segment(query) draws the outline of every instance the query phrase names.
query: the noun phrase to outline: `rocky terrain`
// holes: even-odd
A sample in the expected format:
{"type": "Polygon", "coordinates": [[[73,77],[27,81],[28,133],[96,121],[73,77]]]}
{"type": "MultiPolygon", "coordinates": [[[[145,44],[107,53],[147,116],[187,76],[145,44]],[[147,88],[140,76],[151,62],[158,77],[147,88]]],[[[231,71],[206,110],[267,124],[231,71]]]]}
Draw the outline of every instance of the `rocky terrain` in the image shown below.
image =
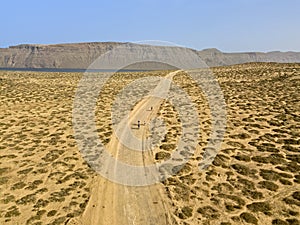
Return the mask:
{"type": "MultiPolygon", "coordinates": [[[[105,42],[95,42],[93,43],[58,44],[49,45],[27,44],[23,44],[6,48],[0,48],[0,67],[5,68],[62,68],[85,69],[96,59],[101,55],[117,46],[125,45],[132,47],[136,44],[127,43],[105,42]]],[[[259,52],[239,53],[224,53],[216,49],[204,49],[206,50],[198,51],[194,50],[205,63],[209,66],[220,66],[238,64],[249,62],[278,62],[282,63],[295,62],[300,62],[300,52],[273,52],[263,53],[259,52]]],[[[164,47],[153,47],[158,54],[164,54],[164,47]]]]}

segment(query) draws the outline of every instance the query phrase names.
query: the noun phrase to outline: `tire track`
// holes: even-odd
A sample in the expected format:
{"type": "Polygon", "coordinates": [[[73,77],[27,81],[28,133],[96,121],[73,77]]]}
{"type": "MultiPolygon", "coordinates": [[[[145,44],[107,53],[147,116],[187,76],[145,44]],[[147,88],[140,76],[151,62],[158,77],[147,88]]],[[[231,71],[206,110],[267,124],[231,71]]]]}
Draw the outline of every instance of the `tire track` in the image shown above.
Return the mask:
{"type": "MultiPolygon", "coordinates": [[[[172,224],[170,214],[168,208],[168,199],[163,195],[164,190],[161,184],[155,184],[143,187],[132,187],[114,183],[102,177],[98,176],[95,182],[92,190],[91,197],[83,214],[78,224],[88,225],[91,224],[116,225],[123,224],[121,225],[132,224],[155,225],[172,224]]],[[[128,124],[133,124],[136,120],[145,121],[148,125],[151,120],[156,114],[163,100],[168,92],[170,85],[170,80],[178,71],[168,74],[157,86],[152,92],[154,95],[141,100],[135,107],[130,114],[128,124]],[[150,107],[153,109],[149,112],[150,107]],[[166,84],[168,85],[166,89],[166,84]]],[[[110,142],[107,146],[110,153],[115,156],[116,160],[124,160],[132,162],[140,162],[144,168],[146,177],[148,172],[146,166],[154,163],[153,152],[145,147],[145,139],[147,135],[147,126],[142,126],[135,132],[137,137],[143,140],[142,144],[143,148],[141,152],[135,152],[132,155],[132,150],[126,148],[119,140],[115,133],[113,134],[110,142]],[[131,151],[131,154],[127,153],[131,151]]],[[[115,174],[117,170],[117,162],[113,167],[115,174]]],[[[125,132],[120,135],[124,136],[125,132]]],[[[105,168],[108,169],[107,163],[105,168]]]]}

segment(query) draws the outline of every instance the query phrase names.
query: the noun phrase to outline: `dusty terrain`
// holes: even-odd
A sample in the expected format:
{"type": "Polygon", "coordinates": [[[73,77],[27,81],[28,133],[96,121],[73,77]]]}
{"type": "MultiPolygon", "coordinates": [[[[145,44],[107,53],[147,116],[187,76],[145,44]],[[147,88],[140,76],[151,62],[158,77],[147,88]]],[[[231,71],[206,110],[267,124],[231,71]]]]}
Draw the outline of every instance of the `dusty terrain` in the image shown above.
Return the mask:
{"type": "MultiPolygon", "coordinates": [[[[128,187],[110,182],[93,171],[84,160],[77,146],[72,125],[72,107],[77,85],[82,75],[77,73],[0,72],[0,224],[94,224],[95,220],[101,224],[148,224],[199,224],[299,224],[300,219],[300,164],[299,160],[300,134],[300,64],[290,64],[258,63],[214,68],[212,69],[220,84],[227,106],[227,128],[221,150],[211,166],[205,171],[199,171],[198,166],[209,137],[211,125],[208,105],[204,95],[194,82],[180,72],[173,76],[173,81],[184,89],[197,105],[201,130],[197,149],[188,164],[176,175],[156,185],[144,187],[128,187]]],[[[149,76],[166,76],[170,71],[145,73],[124,73],[114,76],[107,84],[100,95],[96,110],[96,120],[99,138],[111,149],[111,153],[123,160],[145,160],[149,163],[166,160],[175,148],[182,131],[176,110],[168,100],[150,103],[155,106],[152,112],[147,114],[149,106],[146,99],[133,107],[133,128],[137,117],[149,121],[154,117],[163,118],[167,128],[165,137],[157,148],[145,156],[129,157],[121,151],[112,131],[110,109],[116,95],[124,87],[137,78],[149,76]]],[[[141,137],[152,129],[147,124],[139,129],[132,129],[136,136],[141,137]]]]}

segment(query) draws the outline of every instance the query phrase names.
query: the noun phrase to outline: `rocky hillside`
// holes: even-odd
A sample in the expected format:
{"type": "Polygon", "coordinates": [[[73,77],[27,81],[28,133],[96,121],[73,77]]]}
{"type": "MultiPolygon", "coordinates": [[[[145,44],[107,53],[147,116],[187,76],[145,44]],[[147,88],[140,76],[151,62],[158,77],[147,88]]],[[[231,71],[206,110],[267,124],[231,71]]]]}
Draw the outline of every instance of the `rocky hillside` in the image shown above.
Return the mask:
{"type": "Polygon", "coordinates": [[[285,52],[275,51],[266,53],[258,52],[233,53],[224,53],[216,49],[206,49],[204,50],[198,52],[198,53],[201,58],[210,66],[214,66],[231,65],[244,63],[251,62],[268,62],[289,63],[293,63],[300,62],[300,52],[285,52]]]}
{"type": "Polygon", "coordinates": [[[0,47],[0,67],[15,68],[75,68],[82,69],[86,68],[97,58],[102,54],[121,44],[122,43],[108,42],[104,42],[100,43],[89,43],[67,44],[43,45],[32,45],[24,44],[2,49],[0,47]]]}
{"type": "MultiPolygon", "coordinates": [[[[94,42],[92,43],[60,44],[48,45],[39,45],[25,44],[14,46],[7,48],[0,48],[0,68],[61,68],[84,69],[88,67],[93,61],[101,55],[117,46],[123,45],[126,43],[108,42],[94,42]]],[[[224,53],[216,49],[207,49],[200,51],[194,51],[210,66],[217,66],[237,64],[249,62],[300,62],[300,52],[274,52],[262,53],[258,52],[240,53],[224,53]]],[[[161,49],[166,47],[157,47],[161,49]]]]}

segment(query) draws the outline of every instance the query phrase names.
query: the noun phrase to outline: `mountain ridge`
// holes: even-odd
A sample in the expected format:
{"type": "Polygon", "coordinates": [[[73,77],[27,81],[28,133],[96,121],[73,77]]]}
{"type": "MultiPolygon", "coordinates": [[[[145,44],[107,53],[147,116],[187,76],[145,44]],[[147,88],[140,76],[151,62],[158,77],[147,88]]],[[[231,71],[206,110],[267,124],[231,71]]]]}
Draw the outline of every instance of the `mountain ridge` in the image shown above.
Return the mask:
{"type": "MultiPolygon", "coordinates": [[[[0,48],[0,68],[59,68],[82,69],[86,68],[96,59],[101,55],[114,48],[115,47],[127,44],[133,46],[137,44],[127,42],[84,42],[80,43],[45,44],[21,44],[4,48],[0,48]]],[[[208,66],[212,67],[219,66],[223,66],[253,62],[266,62],[289,63],[300,63],[300,52],[289,51],[285,52],[278,51],[264,52],[237,52],[231,53],[227,52],[223,52],[215,48],[206,48],[208,49],[198,50],[192,49],[208,66]]],[[[155,46],[158,50],[161,46],[155,46]]]]}

